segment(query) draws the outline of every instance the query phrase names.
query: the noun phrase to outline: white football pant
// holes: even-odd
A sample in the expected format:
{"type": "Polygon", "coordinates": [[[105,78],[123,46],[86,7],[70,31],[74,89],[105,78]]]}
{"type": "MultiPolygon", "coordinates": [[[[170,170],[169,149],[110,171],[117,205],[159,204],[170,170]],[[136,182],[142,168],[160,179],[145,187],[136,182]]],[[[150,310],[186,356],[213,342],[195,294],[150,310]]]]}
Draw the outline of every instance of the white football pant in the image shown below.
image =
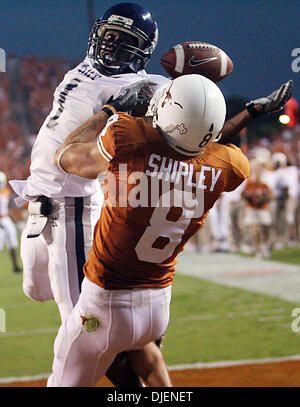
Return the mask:
{"type": "Polygon", "coordinates": [[[5,244],[8,250],[12,249],[16,249],[18,246],[17,233],[16,228],[13,222],[9,216],[3,216],[5,217],[0,217],[0,251],[3,250],[5,244]]]}
{"type": "Polygon", "coordinates": [[[85,278],[82,285],[82,289],[79,300],[68,319],[61,325],[54,344],[54,360],[52,368],[52,373],[48,380],[47,387],[75,387],[79,386],[86,387],[94,386],[105,373],[117,354],[123,351],[143,348],[146,344],[159,338],[165,331],[168,325],[171,294],[171,287],[155,289],[109,290],[105,290],[85,278]],[[85,318],[91,318],[90,327],[85,318]]]}
{"type": "Polygon", "coordinates": [[[224,239],[228,239],[230,232],[230,205],[229,196],[223,193],[220,198],[213,207],[210,209],[209,216],[211,226],[211,230],[214,238],[217,242],[224,239]]]}
{"type": "Polygon", "coordinates": [[[52,200],[57,206],[57,210],[40,236],[35,238],[27,238],[28,231],[30,230],[31,216],[29,217],[21,238],[21,256],[23,264],[23,291],[29,297],[38,301],[46,301],[53,298],[58,306],[62,321],[64,321],[71,312],[78,299],[83,278],[83,267],[92,244],[94,226],[99,218],[103,201],[103,192],[98,192],[90,197],[78,198],[70,197],[52,200]]]}

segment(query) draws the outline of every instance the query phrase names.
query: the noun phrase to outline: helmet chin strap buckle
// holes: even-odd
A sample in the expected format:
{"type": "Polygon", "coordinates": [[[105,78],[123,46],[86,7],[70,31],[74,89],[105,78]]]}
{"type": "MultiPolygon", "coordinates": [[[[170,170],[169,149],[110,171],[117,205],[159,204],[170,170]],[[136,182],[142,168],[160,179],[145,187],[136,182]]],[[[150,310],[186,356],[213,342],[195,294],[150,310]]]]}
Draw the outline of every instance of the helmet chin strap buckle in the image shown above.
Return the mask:
{"type": "Polygon", "coordinates": [[[103,55],[102,60],[109,62],[112,62],[113,58],[111,54],[107,52],[104,52],[103,55]]]}

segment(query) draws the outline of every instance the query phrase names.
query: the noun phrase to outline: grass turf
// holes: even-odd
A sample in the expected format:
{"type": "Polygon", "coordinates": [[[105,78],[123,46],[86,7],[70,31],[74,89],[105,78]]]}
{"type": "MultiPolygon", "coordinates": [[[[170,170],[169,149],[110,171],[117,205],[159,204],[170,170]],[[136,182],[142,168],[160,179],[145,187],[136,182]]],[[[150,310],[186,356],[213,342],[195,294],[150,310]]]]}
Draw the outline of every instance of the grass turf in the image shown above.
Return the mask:
{"type": "Polygon", "coordinates": [[[268,296],[252,293],[247,291],[177,274],[174,282],[170,322],[164,342],[164,355],[169,365],[230,360],[253,359],[287,356],[300,353],[300,337],[291,330],[292,317],[290,312],[299,305],[268,296]]]}
{"type": "MultiPolygon", "coordinates": [[[[300,248],[298,247],[289,247],[279,250],[273,250],[272,249],[270,258],[268,260],[272,261],[276,261],[290,264],[299,265],[300,265],[300,248]]],[[[254,254],[238,253],[240,255],[248,257],[252,257],[256,256],[254,254]]]]}
{"type": "MultiPolygon", "coordinates": [[[[163,345],[163,352],[168,365],[172,365],[214,361],[287,356],[300,352],[300,336],[291,330],[292,317],[290,312],[299,305],[274,298],[182,275],[177,273],[174,282],[170,322],[163,345]]],[[[53,354],[53,344],[60,322],[57,307],[54,301],[39,304],[27,298],[22,291],[22,275],[13,273],[7,250],[0,253],[0,307],[6,312],[6,333],[0,333],[0,378],[35,375],[50,372],[53,354]]],[[[291,262],[295,265],[300,263],[299,249],[288,249],[274,252],[272,260],[291,262]]]]}

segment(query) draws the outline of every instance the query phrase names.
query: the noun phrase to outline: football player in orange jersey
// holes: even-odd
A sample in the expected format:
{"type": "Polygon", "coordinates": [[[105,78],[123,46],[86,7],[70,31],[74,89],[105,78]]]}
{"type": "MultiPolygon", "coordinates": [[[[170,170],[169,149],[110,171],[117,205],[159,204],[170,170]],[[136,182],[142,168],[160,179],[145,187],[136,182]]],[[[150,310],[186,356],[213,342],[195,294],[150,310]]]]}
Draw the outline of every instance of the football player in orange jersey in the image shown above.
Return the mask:
{"type": "Polygon", "coordinates": [[[261,175],[262,173],[262,166],[258,160],[253,159],[250,163],[251,165],[251,173],[241,194],[241,196],[245,201],[246,204],[244,210],[243,222],[245,227],[249,228],[252,239],[253,248],[255,249],[256,258],[266,258],[270,257],[270,238],[272,222],[272,217],[270,207],[270,203],[274,198],[273,192],[267,184],[263,182],[261,175]]]}
{"type": "Polygon", "coordinates": [[[218,140],[225,120],[226,108],[224,97],[218,87],[211,81],[199,75],[187,75],[176,79],[155,93],[150,104],[147,118],[135,118],[123,113],[117,113],[109,106],[104,107],[103,114],[112,115],[95,143],[73,143],[57,153],[56,163],[63,171],[88,178],[94,178],[101,172],[109,171],[105,203],[99,220],[95,228],[93,245],[84,268],[85,276],[79,300],[67,321],[61,327],[55,342],[53,372],[48,381],[48,386],[93,386],[104,374],[116,355],[125,350],[141,348],[159,338],[166,330],[169,319],[169,309],[176,257],[190,237],[202,226],[209,210],[223,192],[235,189],[249,174],[249,162],[238,147],[229,144],[225,146],[213,142],[218,140]]]}
{"type": "MultiPolygon", "coordinates": [[[[94,244],[85,267],[85,281],[81,296],[70,317],[60,329],[55,344],[55,356],[52,373],[47,386],[92,386],[102,376],[116,354],[123,350],[138,349],[161,336],[168,323],[170,294],[177,254],[182,250],[185,243],[201,226],[208,212],[223,191],[233,190],[249,175],[248,161],[238,148],[232,145],[224,146],[211,142],[217,140],[225,118],[225,105],[223,97],[216,85],[202,77],[193,75],[177,79],[153,97],[148,117],[135,119],[125,114],[118,114],[108,105],[77,131],[73,132],[56,154],[56,163],[63,171],[92,179],[109,169],[108,186],[105,204],[95,230],[94,244]],[[144,177],[148,180],[159,180],[169,187],[161,194],[148,194],[149,189],[144,177]],[[106,125],[95,143],[94,137],[106,125]],[[92,128],[91,135],[86,135],[86,128],[92,128]],[[135,180],[139,181],[142,187],[136,189],[135,180]],[[177,205],[172,205],[171,198],[177,200],[177,205]],[[156,196],[152,203],[152,195],[156,196]]],[[[228,123],[226,136],[252,117],[245,111],[228,123]]],[[[253,105],[264,113],[271,106],[274,111],[283,100],[282,94],[275,107],[272,97],[253,105]]],[[[291,85],[284,84],[284,90],[291,90],[291,85]]],[[[287,91],[283,97],[289,98],[287,91]]]]}

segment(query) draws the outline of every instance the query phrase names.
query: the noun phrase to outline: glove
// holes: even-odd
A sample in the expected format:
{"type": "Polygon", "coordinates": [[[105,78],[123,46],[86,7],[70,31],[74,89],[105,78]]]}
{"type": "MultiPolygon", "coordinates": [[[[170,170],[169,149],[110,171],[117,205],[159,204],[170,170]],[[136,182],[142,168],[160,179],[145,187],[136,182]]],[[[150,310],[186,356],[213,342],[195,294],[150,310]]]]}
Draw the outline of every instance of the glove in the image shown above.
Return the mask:
{"type": "Polygon", "coordinates": [[[113,96],[108,100],[106,104],[111,106],[117,111],[129,112],[134,110],[136,107],[145,105],[146,106],[148,105],[152,97],[153,93],[151,90],[150,85],[157,85],[150,81],[142,80],[137,82],[123,90],[123,91],[115,100],[113,96]]]}
{"type": "Polygon", "coordinates": [[[289,79],[289,81],[281,85],[281,87],[273,92],[269,96],[260,98],[249,102],[246,104],[246,108],[250,114],[253,118],[269,113],[273,112],[277,112],[281,110],[286,102],[290,99],[293,89],[293,81],[289,79]]]}

